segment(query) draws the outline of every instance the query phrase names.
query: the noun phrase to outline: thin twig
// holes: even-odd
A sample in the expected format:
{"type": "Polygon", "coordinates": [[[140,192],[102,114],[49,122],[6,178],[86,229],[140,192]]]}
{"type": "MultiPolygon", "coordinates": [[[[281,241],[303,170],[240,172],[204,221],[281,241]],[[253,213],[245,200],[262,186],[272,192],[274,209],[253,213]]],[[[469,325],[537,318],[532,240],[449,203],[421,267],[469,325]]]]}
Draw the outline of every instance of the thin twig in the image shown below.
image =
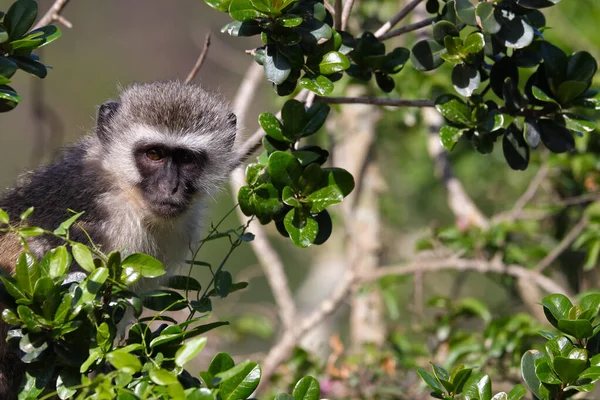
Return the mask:
{"type": "Polygon", "coordinates": [[[62,11],[66,6],[70,0],[56,0],[49,10],[44,15],[35,25],[32,30],[34,30],[50,24],[56,21],[60,22],[68,28],[72,28],[72,24],[70,22],[60,15],[62,11]]]}
{"type": "Polygon", "coordinates": [[[528,186],[528,187],[521,197],[515,202],[515,204],[509,213],[509,219],[516,220],[527,204],[531,201],[538,191],[542,183],[548,175],[549,169],[548,165],[543,165],[538,171],[528,186]]]}
{"type": "Polygon", "coordinates": [[[416,6],[420,4],[424,0],[412,0],[403,8],[387,22],[380,28],[376,31],[374,35],[379,38],[386,33],[409,14],[416,6]]]}
{"type": "Polygon", "coordinates": [[[203,64],[205,60],[210,46],[211,38],[211,34],[210,32],[206,34],[204,45],[202,50],[193,68],[188,75],[185,81],[186,84],[188,84],[192,81],[199,71],[203,64]]]}
{"type": "Polygon", "coordinates": [[[390,266],[385,266],[380,268],[370,275],[360,277],[360,283],[375,281],[386,276],[394,276],[409,275],[418,272],[438,272],[444,270],[464,271],[468,270],[483,273],[496,273],[532,280],[535,284],[548,293],[558,293],[569,295],[568,291],[560,285],[551,279],[536,271],[528,269],[519,265],[507,265],[503,263],[498,259],[490,261],[486,260],[476,260],[456,258],[446,258],[442,259],[418,260],[402,264],[390,266]]]}
{"type": "Polygon", "coordinates": [[[316,97],[315,101],[323,102],[331,104],[368,104],[382,106],[409,107],[434,107],[436,102],[429,100],[418,100],[396,99],[392,99],[372,97],[316,97]]]}
{"type": "Polygon", "coordinates": [[[539,262],[535,268],[536,272],[540,273],[554,262],[563,252],[567,250],[572,243],[581,233],[589,223],[589,219],[586,217],[584,217],[565,235],[559,244],[543,259],[539,262]]]}
{"type": "Polygon", "coordinates": [[[435,16],[431,18],[428,18],[418,22],[408,25],[402,27],[392,31],[387,32],[379,37],[380,40],[385,40],[402,35],[403,34],[415,31],[432,25],[436,20],[435,16]]]}
{"type": "Polygon", "coordinates": [[[342,0],[335,0],[334,11],[334,29],[337,31],[341,30],[342,26],[342,8],[343,10],[342,4],[342,0]]]}
{"type": "Polygon", "coordinates": [[[355,0],[346,0],[346,1],[342,10],[342,14],[341,27],[342,30],[346,30],[347,28],[348,21],[353,7],[355,0]]]}

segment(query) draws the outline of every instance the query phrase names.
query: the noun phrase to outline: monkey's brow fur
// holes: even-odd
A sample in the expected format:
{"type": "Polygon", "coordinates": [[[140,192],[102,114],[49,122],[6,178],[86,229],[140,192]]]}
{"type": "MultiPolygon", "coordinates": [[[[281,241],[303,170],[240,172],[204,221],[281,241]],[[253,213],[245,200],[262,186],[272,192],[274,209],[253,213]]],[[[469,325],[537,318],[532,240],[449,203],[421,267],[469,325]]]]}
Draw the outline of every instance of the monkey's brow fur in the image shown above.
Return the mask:
{"type": "Polygon", "coordinates": [[[113,120],[115,123],[144,124],[157,127],[163,127],[176,134],[183,134],[192,132],[219,131],[232,122],[228,119],[232,116],[228,109],[228,105],[215,94],[204,90],[197,86],[187,85],[177,81],[167,82],[145,83],[133,85],[123,92],[118,100],[121,105],[113,120]]]}

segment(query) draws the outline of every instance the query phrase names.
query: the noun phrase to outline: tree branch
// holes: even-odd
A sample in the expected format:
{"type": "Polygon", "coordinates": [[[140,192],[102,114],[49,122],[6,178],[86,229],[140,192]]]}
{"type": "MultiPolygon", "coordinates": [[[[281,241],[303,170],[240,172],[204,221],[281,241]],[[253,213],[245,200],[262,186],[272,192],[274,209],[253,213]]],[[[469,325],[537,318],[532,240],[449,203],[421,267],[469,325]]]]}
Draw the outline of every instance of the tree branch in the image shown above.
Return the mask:
{"type": "Polygon", "coordinates": [[[355,0],[346,0],[346,1],[342,10],[341,29],[346,31],[348,22],[355,0]]]}
{"type": "Polygon", "coordinates": [[[334,14],[333,12],[334,20],[334,29],[337,30],[341,30],[342,26],[342,15],[343,11],[342,0],[335,0],[334,7],[334,14]]]}
{"type": "Polygon", "coordinates": [[[516,220],[525,207],[533,198],[535,196],[541,185],[547,176],[549,171],[549,167],[547,165],[543,165],[538,171],[528,186],[528,187],[521,197],[516,201],[513,207],[509,213],[508,218],[512,220],[516,220]]]}
{"type": "Polygon", "coordinates": [[[475,260],[456,258],[447,258],[443,259],[418,260],[398,265],[381,267],[373,273],[359,278],[360,283],[375,281],[386,276],[395,275],[408,275],[419,272],[438,272],[444,270],[467,271],[476,271],[482,273],[494,273],[532,280],[535,284],[548,293],[559,293],[569,295],[568,291],[560,285],[537,271],[531,270],[518,265],[507,265],[498,260],[489,261],[487,260],[475,260]]]}
{"type": "Polygon", "coordinates": [[[63,10],[69,2],[71,0],[56,0],[49,10],[46,13],[35,25],[32,30],[34,30],[50,24],[56,21],[60,22],[68,28],[72,28],[72,24],[70,22],[60,15],[63,10]]]}
{"type": "Polygon", "coordinates": [[[381,35],[379,39],[383,41],[391,38],[399,36],[403,34],[427,27],[431,26],[436,20],[436,18],[432,17],[397,29],[381,35]]]}
{"type": "Polygon", "coordinates": [[[540,273],[549,266],[564,252],[565,252],[572,243],[581,233],[589,223],[589,219],[586,217],[584,217],[565,235],[559,244],[543,259],[539,262],[535,268],[535,271],[540,273]]]}
{"type": "Polygon", "coordinates": [[[315,101],[324,102],[330,104],[368,104],[382,106],[409,107],[434,107],[436,102],[429,100],[417,100],[397,99],[393,99],[370,97],[316,97],[315,101]]]}
{"type": "Polygon", "coordinates": [[[205,60],[210,46],[211,40],[211,34],[209,31],[206,35],[204,45],[202,50],[194,66],[190,72],[185,80],[185,83],[188,84],[193,80],[199,71],[203,64],[205,60]]]}
{"type": "Polygon", "coordinates": [[[416,6],[420,4],[424,0],[412,0],[403,8],[387,22],[380,28],[376,31],[374,35],[379,38],[386,33],[409,14],[416,6]]]}

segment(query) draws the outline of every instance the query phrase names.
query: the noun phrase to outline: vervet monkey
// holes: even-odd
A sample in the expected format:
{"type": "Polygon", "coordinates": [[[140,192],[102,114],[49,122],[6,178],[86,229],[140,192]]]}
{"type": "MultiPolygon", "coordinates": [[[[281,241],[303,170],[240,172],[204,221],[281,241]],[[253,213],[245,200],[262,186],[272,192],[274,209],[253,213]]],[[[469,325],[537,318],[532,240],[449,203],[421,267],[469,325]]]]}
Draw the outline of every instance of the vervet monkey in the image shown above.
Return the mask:
{"type": "MultiPolygon", "coordinates": [[[[85,212],[77,222],[105,253],[115,250],[147,253],[162,261],[167,269],[182,263],[191,242],[197,238],[205,198],[219,188],[238,162],[233,148],[236,136],[236,117],[218,96],[199,87],[174,81],[167,82],[136,84],[124,89],[117,100],[104,103],[99,109],[95,134],[84,137],[73,145],[65,148],[55,161],[22,176],[14,188],[8,190],[0,199],[0,208],[6,211],[13,221],[18,221],[19,215],[30,207],[36,208],[27,220],[27,224],[53,230],[70,216],[68,209],[85,212]]],[[[15,399],[20,380],[19,363],[17,355],[8,350],[5,340],[6,326],[0,320],[0,400],[15,399]]],[[[13,274],[17,258],[22,249],[16,235],[0,234],[0,267],[13,274]]],[[[43,235],[28,239],[29,248],[38,257],[62,242],[57,238],[43,235]]],[[[89,241],[81,229],[73,226],[70,233],[72,239],[84,243],[89,241]]]]}

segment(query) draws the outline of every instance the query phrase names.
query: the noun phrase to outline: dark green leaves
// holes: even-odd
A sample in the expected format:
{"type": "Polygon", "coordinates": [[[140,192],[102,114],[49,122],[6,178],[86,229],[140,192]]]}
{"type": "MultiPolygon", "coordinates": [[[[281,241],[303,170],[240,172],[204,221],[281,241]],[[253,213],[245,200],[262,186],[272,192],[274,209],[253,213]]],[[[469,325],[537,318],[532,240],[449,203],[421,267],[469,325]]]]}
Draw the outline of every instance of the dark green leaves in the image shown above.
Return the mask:
{"type": "Polygon", "coordinates": [[[429,71],[438,68],[444,61],[442,58],[442,54],[446,53],[446,48],[433,40],[424,40],[417,43],[413,48],[411,54],[411,60],[413,65],[417,70],[424,71],[429,71]]]}
{"type": "Polygon", "coordinates": [[[38,6],[36,1],[31,0],[18,0],[11,6],[4,17],[4,25],[11,40],[19,39],[30,29],[36,19],[38,6]]]}

